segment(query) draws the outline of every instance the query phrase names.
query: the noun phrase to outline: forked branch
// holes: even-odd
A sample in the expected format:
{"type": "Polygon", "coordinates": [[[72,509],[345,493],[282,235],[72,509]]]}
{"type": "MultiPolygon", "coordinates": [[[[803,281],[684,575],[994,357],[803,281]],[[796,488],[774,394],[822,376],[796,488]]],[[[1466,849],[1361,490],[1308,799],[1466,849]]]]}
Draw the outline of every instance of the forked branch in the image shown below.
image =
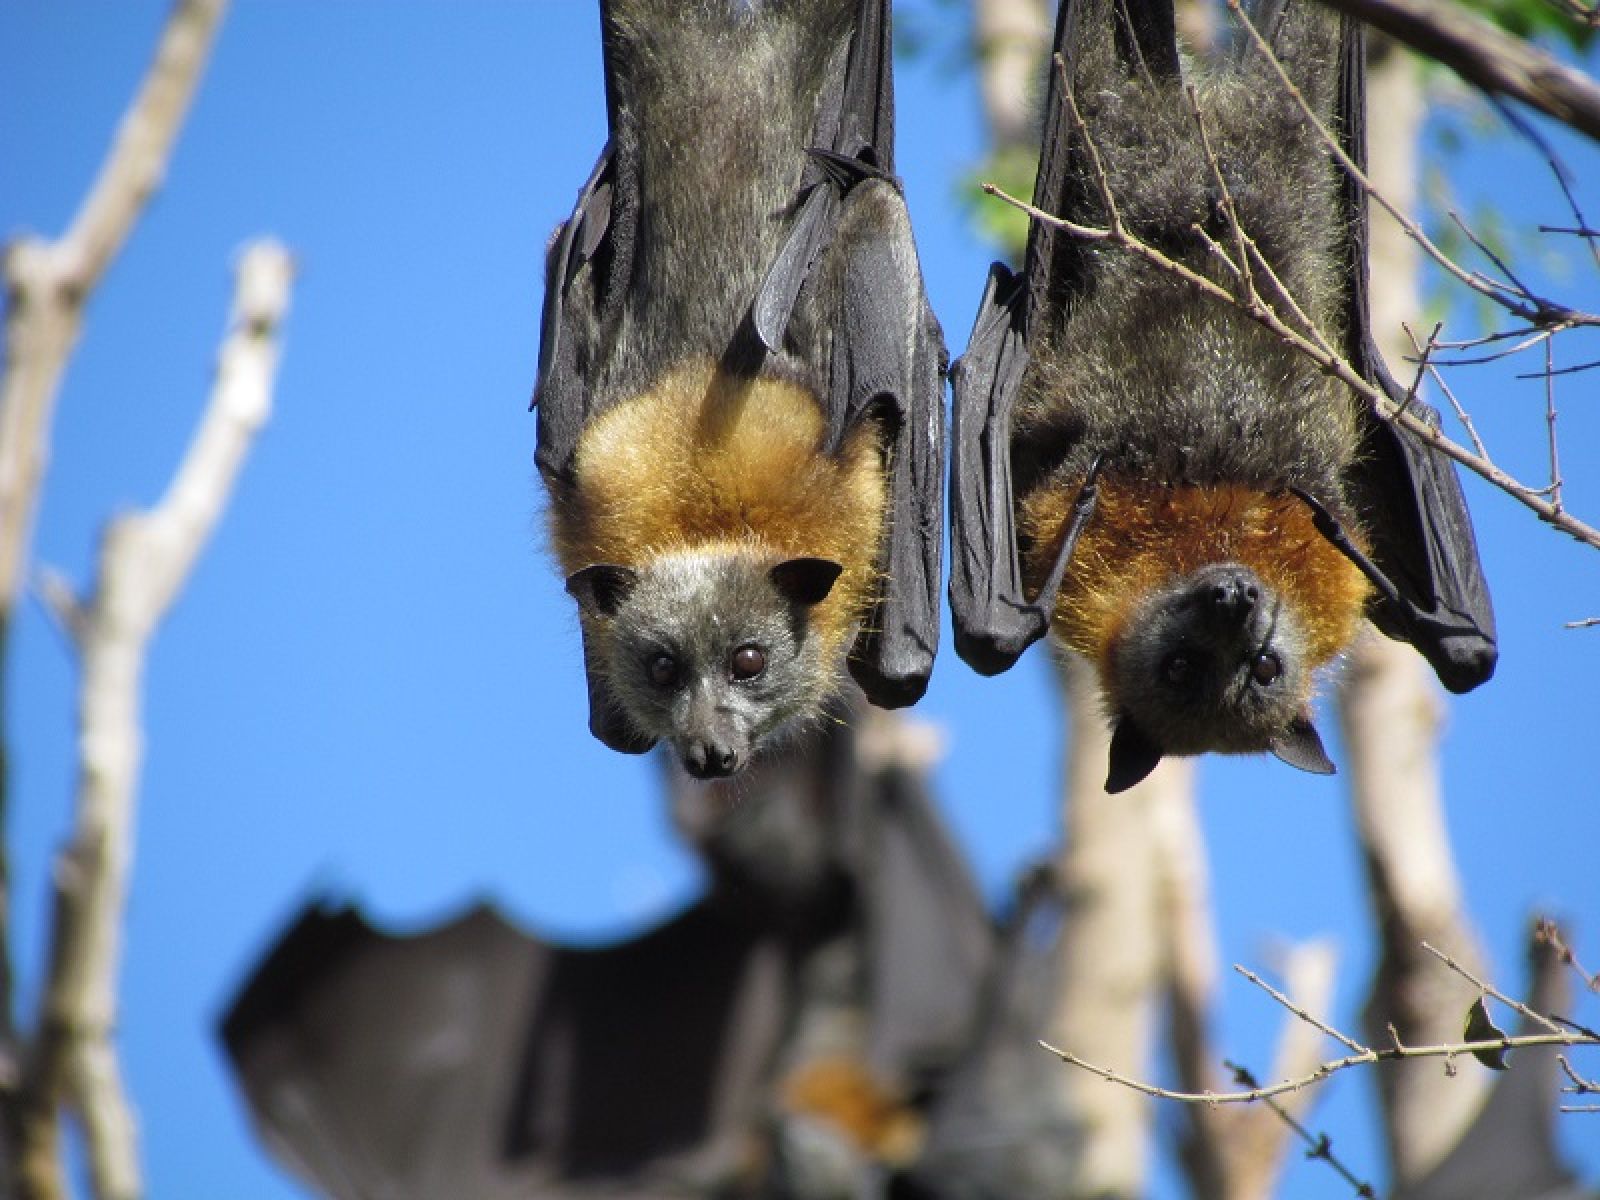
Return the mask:
{"type": "Polygon", "coordinates": [[[142,742],[141,681],[148,644],[220,517],[252,439],[268,417],[278,356],[278,330],[287,307],[292,270],[288,253],[277,243],[259,242],[244,250],[238,268],[231,328],[222,348],[212,397],[188,451],[157,507],[122,515],[110,521],[100,547],[96,580],[88,595],[75,601],[60,580],[45,587],[82,661],[79,724],[80,769],[73,838],[58,860],[48,979],[22,1090],[20,1188],[27,1199],[63,1196],[60,1115],[68,1107],[81,1119],[95,1196],[103,1200],[136,1200],[142,1193],[132,1108],[125,1095],[112,1037],[116,1022],[118,964],[142,742]]]}

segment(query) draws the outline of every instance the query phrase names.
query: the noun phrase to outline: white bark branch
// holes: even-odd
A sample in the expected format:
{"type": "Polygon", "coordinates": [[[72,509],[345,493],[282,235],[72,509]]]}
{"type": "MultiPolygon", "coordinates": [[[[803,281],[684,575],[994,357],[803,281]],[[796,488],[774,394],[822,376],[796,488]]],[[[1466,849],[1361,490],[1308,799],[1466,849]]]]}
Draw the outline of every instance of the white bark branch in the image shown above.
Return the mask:
{"type": "MultiPolygon", "coordinates": [[[[1144,782],[1114,797],[1104,791],[1110,744],[1090,666],[1063,654],[1061,671],[1072,720],[1064,795],[1064,838],[1059,875],[1068,901],[1056,1005],[1048,1035],[1060,1044],[1095,1047],[1096,1056],[1129,1073],[1140,1072],[1150,1053],[1165,975],[1152,827],[1158,813],[1191,804],[1193,771],[1189,760],[1166,758],[1144,782]]],[[[1130,1197],[1143,1194],[1149,1153],[1150,1108],[1144,1098],[1128,1090],[1101,1087],[1095,1079],[1064,1071],[1060,1083],[1067,1106],[1083,1121],[1084,1143],[1076,1177],[1063,1183],[1063,1196],[1130,1197]]]]}
{"type": "Polygon", "coordinates": [[[142,1193],[133,1114],[124,1092],[112,1043],[122,920],[130,858],[138,772],[142,756],[141,683],[148,644],[221,515],[246,452],[268,416],[278,356],[277,332],[288,304],[292,267],[287,250],[273,242],[258,242],[245,249],[238,265],[233,314],[207,411],[165,495],[154,509],[115,517],[102,539],[95,588],[78,606],[77,640],[83,667],[79,721],[80,774],[73,839],[58,861],[49,976],[27,1086],[27,1194],[56,1195],[48,1176],[59,1171],[59,1109],[70,1105],[82,1118],[95,1195],[104,1200],[133,1200],[142,1193]]]}
{"type": "MultiPolygon", "coordinates": [[[[1459,1038],[1461,1019],[1477,993],[1466,981],[1436,971],[1418,945],[1424,940],[1447,946],[1456,957],[1478,966],[1484,961],[1464,908],[1445,823],[1436,752],[1441,705],[1421,659],[1410,648],[1369,632],[1354,652],[1341,695],[1341,715],[1348,754],[1348,778],[1376,926],[1380,934],[1380,957],[1363,1023],[1369,1043],[1383,1042],[1391,1025],[1406,1044],[1459,1038]]],[[[1429,1064],[1402,1062],[1377,1076],[1387,1142],[1397,1184],[1418,1180],[1454,1146],[1484,1099],[1487,1081],[1481,1072],[1447,1075],[1429,1064]]]]}
{"type": "Polygon", "coordinates": [[[976,0],[973,7],[974,35],[983,105],[994,150],[1037,143],[1036,118],[1042,64],[1049,44],[1051,12],[1042,0],[976,0]]]}
{"type": "Polygon", "coordinates": [[[55,243],[29,237],[6,248],[4,266],[7,300],[4,377],[0,382],[0,622],[11,612],[21,583],[36,497],[48,459],[48,432],[58,385],[81,329],[83,307],[163,177],[173,145],[203,69],[227,0],[180,0],[168,20],[152,66],[139,93],[123,120],[111,151],[68,231],[55,243]]]}

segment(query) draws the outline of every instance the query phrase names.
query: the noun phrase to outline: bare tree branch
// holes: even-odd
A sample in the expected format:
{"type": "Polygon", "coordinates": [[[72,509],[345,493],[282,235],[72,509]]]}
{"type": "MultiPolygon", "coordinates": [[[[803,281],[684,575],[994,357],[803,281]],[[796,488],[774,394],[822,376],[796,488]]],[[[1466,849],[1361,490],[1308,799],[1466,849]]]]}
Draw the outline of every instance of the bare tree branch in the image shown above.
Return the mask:
{"type": "Polygon", "coordinates": [[[1535,45],[1507,33],[1460,4],[1438,0],[1328,0],[1331,6],[1363,21],[1446,66],[1483,91],[1515,98],[1594,138],[1600,140],[1600,85],[1535,45]]]}
{"type": "MultiPolygon", "coordinates": [[[[181,0],[167,20],[153,63],[84,202],[66,232],[55,243],[29,237],[4,248],[0,256],[6,291],[6,312],[0,358],[0,659],[3,663],[13,609],[25,575],[37,497],[46,468],[52,413],[62,376],[81,329],[84,306],[160,182],[225,8],[227,0],[181,0]]],[[[0,1075],[20,1076],[14,1048],[9,927],[9,880],[4,847],[0,850],[0,1075]]],[[[14,1166],[10,1143],[17,1136],[13,1084],[0,1081],[0,1189],[14,1166]]],[[[9,771],[0,732],[0,825],[4,822],[9,771]]],[[[0,727],[4,726],[5,696],[0,688],[0,727]]]]}
{"type": "Polygon", "coordinates": [[[1371,177],[1357,166],[1340,144],[1338,137],[1320,120],[1243,9],[1241,0],[1227,0],[1228,7],[1279,81],[1342,170],[1363,189],[1365,193],[1406,230],[1428,256],[1462,284],[1534,326],[1550,330],[1600,325],[1600,316],[1575,310],[1511,285],[1465,269],[1443,252],[1407,214],[1373,183],[1371,177]]]}
{"type": "MultiPolygon", "coordinates": [[[[1481,961],[1475,934],[1465,912],[1445,821],[1437,753],[1442,704],[1421,660],[1410,648],[1368,631],[1351,653],[1338,698],[1348,758],[1349,790],[1379,942],[1379,961],[1369,989],[1363,1024],[1369,1039],[1377,1040],[1388,1027],[1417,1042],[1437,1042],[1460,1034],[1460,1020],[1475,994],[1434,969],[1417,946],[1422,939],[1440,939],[1481,961]]],[[[1476,1075],[1452,1079],[1417,1064],[1380,1075],[1377,1084],[1384,1111],[1384,1128],[1395,1176],[1404,1182],[1421,1177],[1454,1145],[1481,1103],[1486,1081],[1476,1075]]]]}
{"type": "MultiPolygon", "coordinates": [[[[1158,812],[1187,800],[1192,791],[1192,766],[1186,759],[1165,759],[1144,782],[1115,797],[1103,790],[1110,736],[1101,717],[1092,668],[1062,652],[1057,658],[1071,721],[1063,800],[1063,842],[1057,875],[1069,900],[1050,1036],[1077,1045],[1094,1045],[1101,1056],[1129,1071],[1141,1069],[1150,1054],[1163,978],[1163,948],[1151,830],[1158,812]]],[[[1063,1182],[1063,1195],[1132,1198],[1142,1194],[1149,1147],[1150,1107],[1136,1095],[1111,1093],[1065,1074],[1061,1081],[1066,1106],[1081,1119],[1085,1138],[1075,1179],[1063,1182]]]]}
{"type": "Polygon", "coordinates": [[[174,143],[200,77],[227,0],[180,0],[167,22],[152,67],[120,127],[113,148],[68,231],[55,243],[29,237],[6,248],[4,267],[8,294],[4,377],[0,384],[0,613],[10,613],[19,588],[35,497],[45,468],[50,417],[60,378],[79,334],[84,303],[127,238],[140,213],[161,182],[174,143]]]}
{"type": "MultiPolygon", "coordinates": [[[[1561,1088],[1563,1094],[1580,1095],[1600,1094],[1600,1083],[1581,1076],[1571,1065],[1566,1056],[1558,1056],[1557,1060],[1562,1071],[1571,1082],[1561,1088]]],[[[1571,1113],[1587,1113],[1600,1112],[1600,1106],[1581,1105],[1561,1105],[1559,1111],[1571,1113]]]]}
{"type": "Polygon", "coordinates": [[[80,771],[74,835],[58,861],[49,972],[39,1029],[24,1083],[23,1195],[46,1197],[62,1195],[59,1111],[69,1104],[82,1120],[94,1191],[99,1200],[133,1200],[142,1194],[133,1117],[112,1045],[121,933],[142,742],[140,705],[142,676],[148,644],[221,515],[249,446],[269,415],[278,355],[278,329],[288,304],[292,269],[288,253],[275,242],[258,242],[246,248],[238,264],[233,313],[209,404],[182,462],[156,508],[115,517],[102,539],[94,589],[76,605],[75,639],[82,661],[79,725],[80,771]]]}

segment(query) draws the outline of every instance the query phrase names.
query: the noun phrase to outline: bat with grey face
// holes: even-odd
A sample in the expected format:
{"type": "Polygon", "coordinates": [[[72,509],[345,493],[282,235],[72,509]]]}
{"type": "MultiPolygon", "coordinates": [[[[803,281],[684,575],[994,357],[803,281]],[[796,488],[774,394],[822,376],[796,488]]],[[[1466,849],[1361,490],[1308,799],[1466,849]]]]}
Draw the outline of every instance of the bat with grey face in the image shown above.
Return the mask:
{"type": "Polygon", "coordinates": [[[671,0],[602,0],[601,12],[610,140],[549,251],[538,382],[538,465],[549,495],[551,536],[582,623],[592,732],[611,748],[633,753],[666,741],[690,773],[705,779],[739,771],[764,743],[817,720],[849,671],[875,705],[912,704],[924,691],[938,642],[944,436],[942,335],[927,304],[901,188],[894,175],[889,0],[771,0],[686,4],[671,0]]]}

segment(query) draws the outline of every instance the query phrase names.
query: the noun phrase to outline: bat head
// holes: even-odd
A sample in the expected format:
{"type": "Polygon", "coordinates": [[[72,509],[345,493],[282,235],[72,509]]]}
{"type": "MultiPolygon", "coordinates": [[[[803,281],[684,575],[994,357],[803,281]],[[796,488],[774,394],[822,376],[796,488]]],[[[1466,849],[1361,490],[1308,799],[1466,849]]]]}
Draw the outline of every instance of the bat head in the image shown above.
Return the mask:
{"type": "Polygon", "coordinates": [[[809,629],[808,612],[828,595],[842,570],[840,563],[818,558],[794,558],[776,564],[738,550],[664,554],[635,569],[613,564],[594,564],[573,574],[566,583],[584,615],[601,629],[601,669],[612,693],[639,734],[669,743],[689,774],[701,780],[731,775],[747,763],[761,741],[791,721],[814,715],[832,689],[836,672],[809,629]]]}
{"type": "Polygon", "coordinates": [[[1305,636],[1293,610],[1248,567],[1234,563],[1210,564],[1148,594],[1134,608],[1126,626],[1112,645],[1106,684],[1113,725],[1107,792],[1119,792],[1142,780],[1165,755],[1270,752],[1291,765],[1316,773],[1334,772],[1310,717],[1311,669],[1307,661],[1305,636]]]}

